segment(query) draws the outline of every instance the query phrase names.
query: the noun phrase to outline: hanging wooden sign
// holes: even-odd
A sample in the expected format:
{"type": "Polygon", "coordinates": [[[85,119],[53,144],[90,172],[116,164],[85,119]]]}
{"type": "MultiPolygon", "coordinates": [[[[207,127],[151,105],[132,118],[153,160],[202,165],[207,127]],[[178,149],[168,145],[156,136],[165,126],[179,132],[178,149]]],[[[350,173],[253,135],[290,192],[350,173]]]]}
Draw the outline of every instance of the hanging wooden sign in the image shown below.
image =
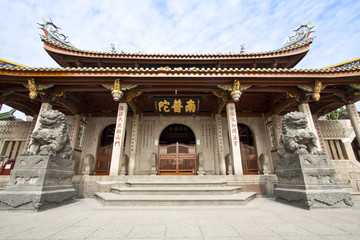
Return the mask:
{"type": "Polygon", "coordinates": [[[201,109],[200,110],[201,104],[201,98],[155,98],[153,99],[154,109],[155,113],[161,114],[176,115],[197,114],[199,114],[201,109]]]}

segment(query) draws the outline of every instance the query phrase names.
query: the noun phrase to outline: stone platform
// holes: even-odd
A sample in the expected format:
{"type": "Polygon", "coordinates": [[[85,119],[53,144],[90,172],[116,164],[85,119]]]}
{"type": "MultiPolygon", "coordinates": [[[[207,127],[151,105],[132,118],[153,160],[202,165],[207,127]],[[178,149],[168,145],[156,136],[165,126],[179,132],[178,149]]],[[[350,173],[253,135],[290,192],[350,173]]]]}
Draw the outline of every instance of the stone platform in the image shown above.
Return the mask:
{"type": "Polygon", "coordinates": [[[241,192],[241,187],[237,186],[227,186],[227,183],[222,181],[191,181],[190,179],[175,182],[161,181],[161,177],[156,180],[158,181],[138,181],[134,182],[130,181],[126,182],[125,186],[113,187],[107,192],[101,192],[95,193],[95,197],[105,206],[198,206],[233,205],[244,205],[256,197],[256,192],[241,192]]]}
{"type": "Polygon", "coordinates": [[[276,170],[276,174],[278,178],[278,184],[274,191],[275,198],[279,201],[310,209],[315,208],[340,207],[347,207],[353,205],[350,192],[343,190],[337,182],[335,176],[335,171],[331,166],[329,157],[326,155],[292,155],[290,156],[284,157],[275,162],[276,170]]]}
{"type": "Polygon", "coordinates": [[[72,185],[72,178],[74,174],[74,161],[53,156],[18,156],[14,169],[11,172],[9,181],[4,190],[0,192],[0,210],[15,210],[19,209],[26,210],[36,210],[48,208],[73,201],[76,195],[75,190],[72,185]]]}
{"type": "MultiPolygon", "coordinates": [[[[145,188],[149,190],[154,187],[163,187],[163,191],[167,187],[172,187],[176,186],[179,187],[183,182],[187,182],[186,188],[202,186],[200,187],[221,187],[222,191],[228,187],[241,187],[242,192],[256,192],[257,196],[273,196],[273,187],[277,182],[277,178],[275,174],[271,174],[269,175],[205,175],[203,176],[199,175],[189,176],[159,175],[151,176],[153,175],[113,176],[82,176],[78,175],[73,177],[73,184],[79,193],[79,197],[95,197],[95,193],[102,192],[109,192],[112,188],[125,187],[130,191],[138,191],[134,188],[145,188]]],[[[216,188],[211,189],[215,190],[216,188]]]]}

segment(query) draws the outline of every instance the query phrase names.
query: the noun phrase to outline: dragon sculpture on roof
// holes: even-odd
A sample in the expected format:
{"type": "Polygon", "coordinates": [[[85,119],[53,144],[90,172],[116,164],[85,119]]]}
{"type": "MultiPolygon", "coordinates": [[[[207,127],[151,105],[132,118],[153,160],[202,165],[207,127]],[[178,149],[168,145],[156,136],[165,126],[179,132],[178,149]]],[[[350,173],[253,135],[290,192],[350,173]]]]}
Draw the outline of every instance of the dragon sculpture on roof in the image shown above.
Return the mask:
{"type": "Polygon", "coordinates": [[[305,25],[300,25],[300,27],[298,29],[294,30],[295,34],[289,37],[288,41],[283,45],[283,48],[286,47],[293,45],[297,43],[305,41],[309,39],[314,39],[309,37],[311,33],[316,32],[311,30],[316,26],[310,26],[310,22],[305,25]]]}
{"type": "Polygon", "coordinates": [[[43,24],[37,23],[43,31],[45,35],[43,35],[44,37],[48,39],[59,43],[70,47],[73,47],[71,43],[67,40],[68,38],[68,37],[58,31],[62,29],[58,27],[51,21],[53,20],[47,21],[43,19],[43,24]]]}

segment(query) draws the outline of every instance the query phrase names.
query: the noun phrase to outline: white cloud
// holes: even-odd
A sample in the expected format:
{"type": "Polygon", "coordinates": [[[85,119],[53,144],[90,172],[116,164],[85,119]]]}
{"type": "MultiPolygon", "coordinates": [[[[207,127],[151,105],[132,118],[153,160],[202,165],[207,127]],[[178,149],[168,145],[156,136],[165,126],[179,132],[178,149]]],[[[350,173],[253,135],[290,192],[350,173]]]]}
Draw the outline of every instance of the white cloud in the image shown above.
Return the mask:
{"type": "Polygon", "coordinates": [[[180,0],[166,1],[56,1],[17,1],[3,0],[0,12],[2,22],[7,22],[0,27],[1,42],[0,57],[31,66],[57,66],[45,52],[42,48],[42,44],[38,36],[42,32],[37,27],[36,23],[41,22],[41,18],[49,19],[62,28],[62,32],[69,36],[72,43],[79,48],[91,50],[110,50],[110,43],[115,43],[117,49],[127,52],[164,52],[187,53],[224,52],[238,52],[243,42],[248,51],[261,51],[272,50],[280,47],[295,28],[310,21],[316,26],[316,37],[308,55],[298,67],[305,68],[318,68],[359,57],[360,49],[358,42],[360,37],[359,24],[360,1],[222,1],[209,0],[205,1],[180,0]]]}
{"type": "Polygon", "coordinates": [[[246,50],[251,52],[264,51],[280,48],[287,38],[301,24],[305,24],[310,21],[315,25],[315,38],[310,51],[297,68],[320,68],[360,57],[360,1],[354,0],[333,1],[325,0],[300,0],[288,1],[252,0],[245,1],[229,0],[225,1],[217,0],[181,0],[161,1],[139,0],[100,1],[96,0],[88,1],[84,0],[40,1],[1,0],[0,19],[3,24],[0,25],[0,58],[31,66],[58,66],[42,48],[43,45],[38,35],[42,33],[36,24],[42,22],[41,18],[53,20],[76,47],[88,50],[109,51],[111,43],[115,43],[117,49],[127,52],[192,53],[240,52],[240,44],[245,44],[246,50]]]}

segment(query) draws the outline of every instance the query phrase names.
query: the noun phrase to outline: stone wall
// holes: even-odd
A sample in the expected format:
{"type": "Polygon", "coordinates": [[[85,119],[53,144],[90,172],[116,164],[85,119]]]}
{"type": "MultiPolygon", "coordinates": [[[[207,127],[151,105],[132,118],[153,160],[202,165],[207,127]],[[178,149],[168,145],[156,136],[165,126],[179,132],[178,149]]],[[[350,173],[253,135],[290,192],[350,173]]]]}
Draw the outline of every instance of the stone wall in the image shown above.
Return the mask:
{"type": "Polygon", "coordinates": [[[6,156],[7,159],[12,159],[16,157],[20,153],[24,151],[26,141],[29,135],[31,130],[32,122],[16,121],[0,121],[0,155],[6,156]]]}
{"type": "MultiPolygon", "coordinates": [[[[212,175],[219,174],[219,157],[217,147],[217,141],[215,129],[215,121],[213,117],[197,116],[142,116],[139,121],[135,165],[135,175],[149,175],[151,171],[151,157],[153,153],[158,154],[159,138],[163,130],[168,126],[172,124],[183,124],[190,128],[194,133],[196,141],[196,154],[202,152],[204,156],[204,163],[203,167],[206,175],[212,175]]],[[[87,130],[85,136],[84,146],[81,158],[82,160],[87,154],[92,154],[96,161],[96,152],[99,145],[99,138],[105,127],[111,124],[115,124],[116,118],[96,118],[88,118],[87,130]]],[[[245,118],[239,117],[237,122],[247,125],[253,133],[258,160],[261,154],[266,154],[271,160],[271,155],[265,123],[262,117],[247,117],[245,118]]],[[[126,128],[126,141],[124,147],[126,155],[129,157],[131,141],[130,136],[132,124],[132,117],[128,117],[126,128]]],[[[222,117],[222,121],[224,150],[224,156],[230,152],[229,148],[227,124],[226,117],[222,117]]],[[[270,168],[273,169],[273,163],[270,161],[270,168]]],[[[83,169],[82,162],[80,168],[83,169]]]]}
{"type": "Polygon", "coordinates": [[[336,173],[336,177],[339,183],[342,187],[351,191],[360,191],[357,185],[357,183],[360,178],[360,163],[356,160],[351,144],[355,137],[354,131],[351,125],[351,120],[319,120],[319,125],[324,139],[326,143],[326,149],[331,161],[332,166],[335,168],[336,173]]]}
{"type": "Polygon", "coordinates": [[[18,121],[0,121],[0,141],[9,140],[19,139],[23,139],[25,140],[29,134],[30,129],[32,122],[18,121]]]}

